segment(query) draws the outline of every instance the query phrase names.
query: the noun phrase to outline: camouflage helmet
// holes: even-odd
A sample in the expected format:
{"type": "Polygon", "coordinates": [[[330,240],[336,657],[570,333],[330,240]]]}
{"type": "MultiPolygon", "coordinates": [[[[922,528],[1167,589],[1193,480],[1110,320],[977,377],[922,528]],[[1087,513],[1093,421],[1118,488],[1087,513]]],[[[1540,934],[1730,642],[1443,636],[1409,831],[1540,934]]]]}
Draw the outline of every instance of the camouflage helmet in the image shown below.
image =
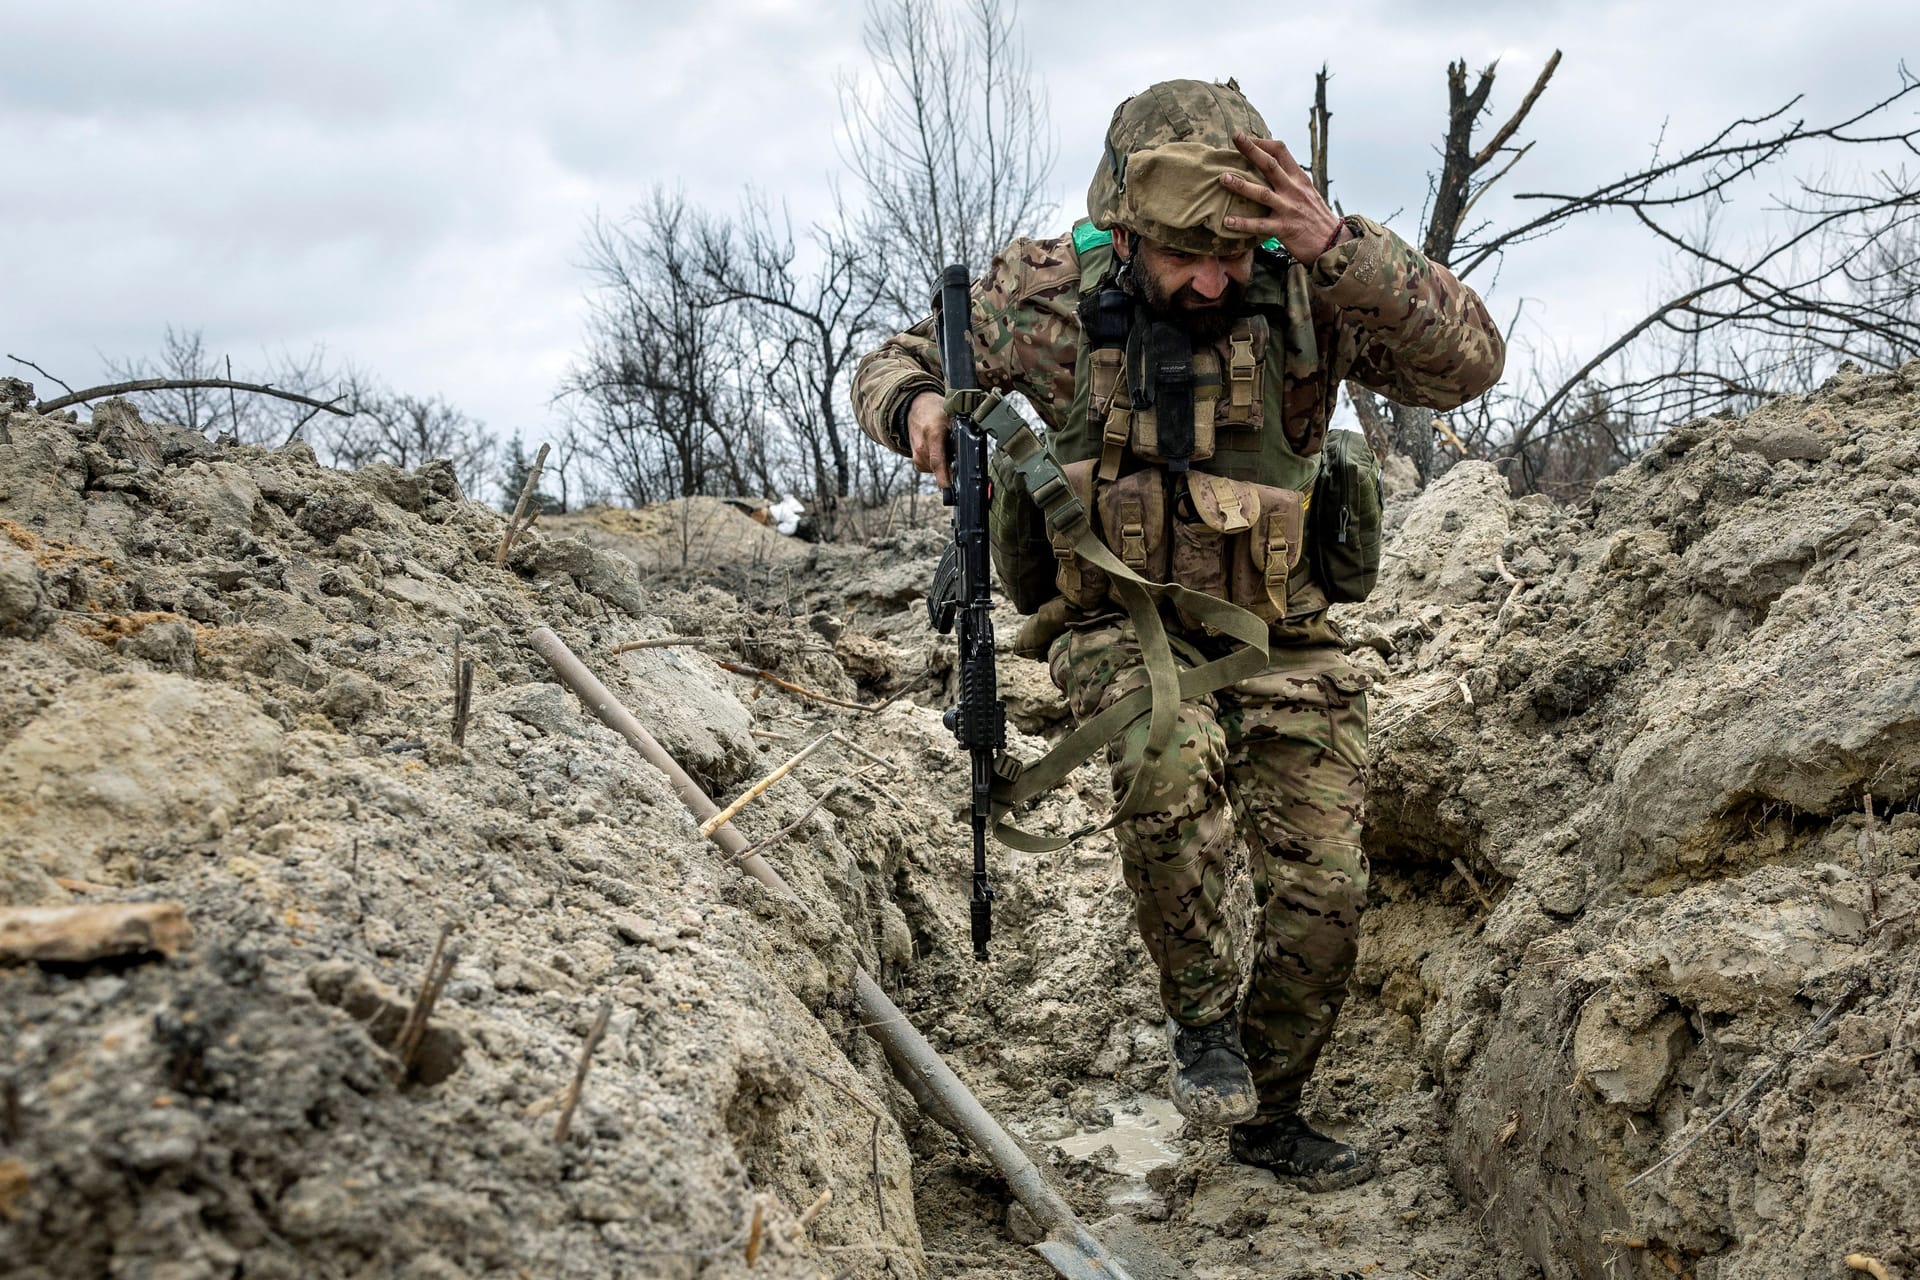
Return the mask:
{"type": "Polygon", "coordinates": [[[1228,256],[1247,250],[1253,237],[1225,229],[1226,215],[1268,216],[1269,209],[1229,192],[1217,179],[1222,171],[1235,171],[1264,186],[1260,175],[1232,143],[1236,128],[1262,138],[1269,136],[1263,119],[1231,79],[1222,84],[1187,79],[1161,82],[1122,102],[1115,110],[1106,137],[1105,152],[1088,191],[1088,213],[1095,226],[1104,230],[1119,226],[1187,253],[1228,256]]]}

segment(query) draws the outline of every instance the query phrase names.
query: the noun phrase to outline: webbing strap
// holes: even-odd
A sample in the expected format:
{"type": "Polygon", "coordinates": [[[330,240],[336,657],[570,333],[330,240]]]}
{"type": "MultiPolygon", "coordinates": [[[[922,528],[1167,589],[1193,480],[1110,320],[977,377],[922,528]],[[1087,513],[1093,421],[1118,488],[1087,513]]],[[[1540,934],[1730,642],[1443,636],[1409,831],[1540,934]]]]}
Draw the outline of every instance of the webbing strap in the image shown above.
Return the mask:
{"type": "Polygon", "coordinates": [[[1110,482],[1118,478],[1122,457],[1132,431],[1132,413],[1130,409],[1116,404],[1109,412],[1103,429],[1101,458],[1098,473],[1101,479],[1110,482]]]}
{"type": "Polygon", "coordinates": [[[978,421],[982,407],[989,406],[990,401],[997,403],[1001,400],[999,393],[990,393],[980,388],[949,388],[943,396],[943,409],[951,417],[964,417],[978,421]]]}
{"type": "Polygon", "coordinates": [[[977,420],[1022,475],[1050,528],[1080,556],[1108,574],[1114,591],[1135,629],[1150,684],[1121,698],[1075,728],[1041,758],[1016,770],[1005,768],[993,789],[993,833],[1003,844],[1025,852],[1048,853],[1133,816],[1145,801],[1142,784],[1171,742],[1179,706],[1259,673],[1268,664],[1268,625],[1251,612],[1222,599],[1175,584],[1149,582],[1126,565],[1096,536],[1085,508],[1072,493],[1059,464],[1012,407],[996,392],[980,404],[977,420]],[[1147,739],[1132,781],[1107,822],[1060,837],[1039,836],[1010,826],[1006,815],[1020,804],[1058,786],[1073,771],[1145,714],[1150,716],[1147,739]],[[1182,671],[1176,664],[1159,605],[1170,601],[1195,620],[1241,643],[1230,653],[1182,671]]]}

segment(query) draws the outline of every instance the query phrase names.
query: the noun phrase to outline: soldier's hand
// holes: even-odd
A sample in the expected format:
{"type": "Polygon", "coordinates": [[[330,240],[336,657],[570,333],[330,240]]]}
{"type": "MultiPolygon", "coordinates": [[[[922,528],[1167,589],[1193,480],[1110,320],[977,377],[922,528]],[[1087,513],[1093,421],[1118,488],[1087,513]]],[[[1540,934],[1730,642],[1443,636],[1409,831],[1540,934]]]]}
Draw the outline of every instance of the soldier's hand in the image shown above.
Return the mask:
{"type": "Polygon", "coordinates": [[[1260,237],[1276,236],[1295,260],[1309,265],[1334,243],[1352,233],[1342,230],[1342,220],[1328,205],[1282,141],[1256,138],[1240,130],[1232,135],[1236,146],[1266,181],[1264,186],[1233,173],[1223,173],[1219,180],[1235,194],[1267,206],[1272,216],[1259,217],[1227,216],[1224,225],[1230,230],[1260,237]]]}
{"type": "Polygon", "coordinates": [[[951,419],[944,409],[944,399],[938,392],[926,391],[916,396],[908,407],[907,430],[912,462],[918,472],[931,473],[942,490],[951,487],[948,452],[951,444],[951,419]]]}

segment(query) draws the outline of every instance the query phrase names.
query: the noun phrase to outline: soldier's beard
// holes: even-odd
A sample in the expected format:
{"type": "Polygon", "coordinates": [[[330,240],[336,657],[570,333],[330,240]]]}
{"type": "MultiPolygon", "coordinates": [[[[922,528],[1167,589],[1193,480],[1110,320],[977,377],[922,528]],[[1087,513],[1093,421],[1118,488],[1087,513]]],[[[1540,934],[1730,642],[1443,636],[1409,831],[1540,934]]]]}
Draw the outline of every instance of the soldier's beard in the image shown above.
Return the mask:
{"type": "Polygon", "coordinates": [[[1138,285],[1142,299],[1150,310],[1184,330],[1194,339],[1201,342],[1213,342],[1227,335],[1244,310],[1246,288],[1240,282],[1229,279],[1220,296],[1212,300],[1204,299],[1188,285],[1171,293],[1151,271],[1136,268],[1132,274],[1138,285]]]}

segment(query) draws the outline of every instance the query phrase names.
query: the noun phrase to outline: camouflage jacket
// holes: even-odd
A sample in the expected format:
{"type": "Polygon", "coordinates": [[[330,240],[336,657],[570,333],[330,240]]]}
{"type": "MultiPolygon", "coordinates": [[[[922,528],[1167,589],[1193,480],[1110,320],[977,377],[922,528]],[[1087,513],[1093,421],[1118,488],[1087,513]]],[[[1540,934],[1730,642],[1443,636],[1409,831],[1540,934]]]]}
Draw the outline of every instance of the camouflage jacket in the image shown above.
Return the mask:
{"type": "MultiPolygon", "coordinates": [[[[1319,453],[1342,380],[1350,378],[1396,401],[1439,409],[1453,408],[1491,388],[1504,368],[1504,340],[1475,292],[1387,229],[1362,217],[1347,220],[1357,235],[1321,256],[1310,268],[1295,265],[1285,274],[1286,320],[1275,324],[1272,341],[1283,364],[1284,431],[1289,451],[1302,459],[1319,453]]],[[[1015,240],[997,256],[972,289],[971,336],[981,387],[1021,392],[1052,431],[1062,430],[1074,399],[1083,266],[1071,233],[1048,240],[1015,240]]],[[[905,406],[920,392],[943,390],[931,317],[889,339],[863,360],[855,375],[851,395],[858,420],[867,434],[898,452],[908,452],[899,431],[905,406]]]]}

